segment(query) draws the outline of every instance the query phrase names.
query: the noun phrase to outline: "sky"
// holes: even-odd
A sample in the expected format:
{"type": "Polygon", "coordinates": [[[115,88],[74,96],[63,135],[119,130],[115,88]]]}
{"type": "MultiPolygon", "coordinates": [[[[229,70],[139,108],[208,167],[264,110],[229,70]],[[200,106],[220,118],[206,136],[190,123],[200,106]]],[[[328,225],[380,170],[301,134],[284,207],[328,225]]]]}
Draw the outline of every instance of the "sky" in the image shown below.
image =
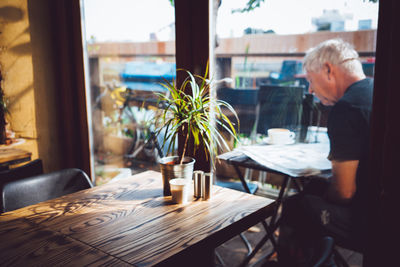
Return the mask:
{"type": "MultiPolygon", "coordinates": [[[[217,25],[217,33],[220,38],[243,36],[243,30],[249,27],[267,30],[272,29],[278,34],[295,34],[316,31],[311,22],[312,17],[317,17],[323,14],[323,10],[337,9],[343,14],[349,14],[354,18],[345,22],[345,30],[357,30],[358,20],[363,19],[372,19],[372,26],[376,29],[378,9],[378,4],[370,3],[366,0],[267,0],[258,8],[248,13],[236,13],[232,14],[231,10],[244,7],[247,0],[223,0],[218,12],[217,25]]],[[[163,41],[170,40],[174,35],[167,26],[174,22],[174,10],[168,0],[84,0],[84,11],[86,34],[88,40],[92,35],[99,41],[126,41],[143,42],[149,40],[150,33],[156,33],[158,40],[163,41]]]]}

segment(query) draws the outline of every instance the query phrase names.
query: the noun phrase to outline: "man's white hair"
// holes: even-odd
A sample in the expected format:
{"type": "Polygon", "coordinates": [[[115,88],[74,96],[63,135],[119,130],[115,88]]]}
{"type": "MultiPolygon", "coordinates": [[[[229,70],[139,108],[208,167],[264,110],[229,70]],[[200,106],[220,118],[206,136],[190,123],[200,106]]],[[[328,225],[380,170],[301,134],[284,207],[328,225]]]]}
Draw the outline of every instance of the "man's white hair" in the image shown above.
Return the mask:
{"type": "Polygon", "coordinates": [[[354,74],[363,75],[363,71],[362,66],[358,54],[354,49],[352,45],[346,42],[341,39],[331,39],[321,43],[317,46],[308,50],[305,57],[304,56],[303,65],[304,69],[307,71],[317,72],[321,70],[324,64],[328,62],[334,65],[338,65],[347,71],[354,74]]]}

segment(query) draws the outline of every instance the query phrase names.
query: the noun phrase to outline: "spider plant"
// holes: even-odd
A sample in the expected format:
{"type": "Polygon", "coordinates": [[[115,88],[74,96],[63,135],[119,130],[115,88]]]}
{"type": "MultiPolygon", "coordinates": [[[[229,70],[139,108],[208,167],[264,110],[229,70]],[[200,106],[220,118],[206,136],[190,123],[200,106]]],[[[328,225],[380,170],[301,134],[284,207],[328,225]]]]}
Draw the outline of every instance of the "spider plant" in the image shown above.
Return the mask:
{"type": "Polygon", "coordinates": [[[237,141],[237,134],[234,125],[228,117],[223,112],[224,107],[228,109],[235,117],[239,124],[238,116],[230,104],[224,101],[215,99],[210,96],[210,88],[212,81],[206,79],[208,72],[208,65],[204,76],[193,74],[186,70],[180,69],[176,70],[186,72],[187,76],[179,88],[178,88],[174,79],[172,82],[165,80],[160,84],[168,90],[167,94],[158,93],[159,99],[164,108],[160,109],[160,113],[156,116],[156,120],[155,124],[156,128],[155,134],[160,135],[161,131],[165,133],[162,143],[163,148],[168,143],[168,153],[175,154],[175,143],[180,132],[184,135],[184,143],[182,153],[179,157],[181,165],[187,152],[188,144],[193,139],[194,149],[193,154],[203,143],[205,152],[207,159],[210,152],[215,156],[218,152],[218,148],[223,148],[230,149],[224,136],[220,133],[219,129],[223,129],[237,141]]]}

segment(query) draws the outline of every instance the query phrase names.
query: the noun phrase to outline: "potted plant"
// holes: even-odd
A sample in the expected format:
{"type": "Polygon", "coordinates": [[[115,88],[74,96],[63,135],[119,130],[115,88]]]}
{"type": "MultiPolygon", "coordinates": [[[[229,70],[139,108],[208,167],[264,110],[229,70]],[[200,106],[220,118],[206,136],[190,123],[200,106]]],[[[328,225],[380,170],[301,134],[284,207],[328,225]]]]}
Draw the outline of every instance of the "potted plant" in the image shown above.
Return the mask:
{"type": "Polygon", "coordinates": [[[159,111],[155,118],[155,136],[162,136],[162,147],[168,144],[167,154],[171,153],[176,156],[165,157],[160,160],[161,170],[163,175],[164,195],[170,195],[169,182],[170,179],[179,177],[188,179],[192,179],[192,175],[195,161],[193,158],[187,156],[189,142],[193,142],[193,153],[201,147],[204,147],[206,158],[210,154],[216,155],[219,148],[224,148],[229,149],[226,138],[230,136],[237,139],[236,131],[234,125],[224,113],[222,108],[225,107],[232,113],[239,123],[237,115],[233,108],[227,102],[210,97],[210,87],[212,82],[206,79],[208,72],[208,65],[204,76],[197,75],[193,74],[186,70],[178,69],[178,71],[184,71],[188,75],[179,88],[178,88],[175,81],[170,82],[166,80],[160,84],[168,90],[166,94],[158,93],[159,100],[163,107],[159,111]],[[183,134],[184,139],[182,152],[178,155],[175,155],[176,145],[178,134],[183,134]],[[220,133],[219,129],[222,129],[228,133],[227,136],[220,133]]]}

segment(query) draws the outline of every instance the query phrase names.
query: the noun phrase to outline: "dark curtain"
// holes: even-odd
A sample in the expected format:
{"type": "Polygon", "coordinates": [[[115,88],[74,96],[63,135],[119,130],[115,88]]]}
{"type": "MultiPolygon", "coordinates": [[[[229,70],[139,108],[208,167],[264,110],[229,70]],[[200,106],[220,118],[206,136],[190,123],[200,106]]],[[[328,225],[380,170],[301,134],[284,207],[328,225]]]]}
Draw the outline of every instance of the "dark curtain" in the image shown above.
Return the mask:
{"type": "Polygon", "coordinates": [[[91,173],[89,135],[85,88],[83,44],[82,39],[80,8],[79,0],[59,0],[48,2],[52,7],[52,37],[54,41],[55,53],[54,58],[56,62],[57,70],[57,102],[60,114],[58,122],[61,144],[62,161],[59,165],[63,168],[68,168],[75,167],[84,170],[89,176],[91,173]]]}
{"type": "Polygon", "coordinates": [[[399,246],[398,236],[400,224],[398,212],[399,208],[399,184],[400,176],[398,170],[400,155],[400,138],[398,127],[400,111],[399,107],[400,91],[397,79],[400,69],[400,47],[398,21],[398,12],[400,8],[400,2],[396,0],[380,0],[379,5],[379,16],[377,38],[374,93],[374,101],[371,122],[372,127],[371,136],[370,170],[369,185],[370,194],[369,207],[368,247],[364,259],[364,266],[396,266],[399,260],[397,255],[399,246]]]}

